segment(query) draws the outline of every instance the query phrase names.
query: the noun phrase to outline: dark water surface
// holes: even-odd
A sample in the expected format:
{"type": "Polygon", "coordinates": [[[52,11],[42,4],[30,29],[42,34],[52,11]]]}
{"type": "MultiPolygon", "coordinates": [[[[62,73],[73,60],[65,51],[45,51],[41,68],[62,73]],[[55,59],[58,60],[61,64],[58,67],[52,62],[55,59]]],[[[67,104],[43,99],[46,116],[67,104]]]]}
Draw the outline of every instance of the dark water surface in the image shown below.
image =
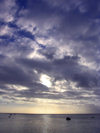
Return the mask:
{"type": "Polygon", "coordinates": [[[100,115],[94,114],[96,115],[32,115],[20,114],[12,115],[9,119],[9,114],[0,114],[0,133],[100,133],[100,115]],[[66,117],[69,116],[71,117],[71,121],[66,121],[66,117]]]}

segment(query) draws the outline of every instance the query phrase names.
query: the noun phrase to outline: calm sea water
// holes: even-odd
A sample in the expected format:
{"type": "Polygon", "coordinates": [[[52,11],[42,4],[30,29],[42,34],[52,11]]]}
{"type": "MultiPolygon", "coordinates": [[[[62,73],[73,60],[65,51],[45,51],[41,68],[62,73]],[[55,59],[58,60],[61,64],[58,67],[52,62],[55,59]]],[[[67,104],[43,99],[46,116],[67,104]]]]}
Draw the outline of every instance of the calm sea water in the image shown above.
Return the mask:
{"type": "Polygon", "coordinates": [[[0,114],[0,133],[100,133],[100,115],[94,114],[96,115],[30,115],[20,114],[12,115],[10,119],[9,116],[8,118],[9,114],[0,114]],[[66,121],[66,117],[69,116],[71,117],[71,121],[66,121]],[[90,118],[93,116],[94,116],[94,118],[90,118]]]}

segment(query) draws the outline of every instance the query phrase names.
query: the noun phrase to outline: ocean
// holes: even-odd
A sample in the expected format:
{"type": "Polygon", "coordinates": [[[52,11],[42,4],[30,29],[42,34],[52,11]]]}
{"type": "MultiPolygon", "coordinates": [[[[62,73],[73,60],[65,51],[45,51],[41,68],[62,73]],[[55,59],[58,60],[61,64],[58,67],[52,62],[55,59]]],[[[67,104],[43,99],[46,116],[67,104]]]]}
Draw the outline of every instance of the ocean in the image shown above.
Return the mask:
{"type": "Polygon", "coordinates": [[[66,115],[62,114],[52,115],[42,115],[22,114],[12,114],[14,115],[6,114],[0,114],[0,133],[100,133],[100,115],[98,114],[93,114],[75,115],[66,115]],[[67,122],[66,117],[70,117],[71,119],[69,122],[68,120],[67,122]]]}

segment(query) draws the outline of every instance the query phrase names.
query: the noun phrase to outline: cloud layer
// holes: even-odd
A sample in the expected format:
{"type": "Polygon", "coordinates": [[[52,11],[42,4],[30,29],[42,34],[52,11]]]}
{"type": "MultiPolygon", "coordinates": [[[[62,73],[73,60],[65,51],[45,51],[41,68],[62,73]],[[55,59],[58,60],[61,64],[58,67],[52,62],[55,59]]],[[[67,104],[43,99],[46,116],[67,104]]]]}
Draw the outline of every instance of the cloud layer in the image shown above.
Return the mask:
{"type": "Polygon", "coordinates": [[[100,4],[99,0],[62,0],[24,0],[15,0],[17,1],[9,0],[1,0],[0,3],[0,102],[2,105],[7,104],[13,104],[18,105],[27,103],[34,106],[35,103],[38,106],[45,101],[45,104],[54,104],[60,106],[64,105],[65,107],[69,105],[79,106],[84,108],[84,112],[97,113],[100,111],[100,104],[99,106],[100,98],[100,36],[99,38],[100,30],[100,4]],[[40,77],[44,77],[42,81],[40,77]],[[50,86],[48,85],[50,82],[50,86]]]}

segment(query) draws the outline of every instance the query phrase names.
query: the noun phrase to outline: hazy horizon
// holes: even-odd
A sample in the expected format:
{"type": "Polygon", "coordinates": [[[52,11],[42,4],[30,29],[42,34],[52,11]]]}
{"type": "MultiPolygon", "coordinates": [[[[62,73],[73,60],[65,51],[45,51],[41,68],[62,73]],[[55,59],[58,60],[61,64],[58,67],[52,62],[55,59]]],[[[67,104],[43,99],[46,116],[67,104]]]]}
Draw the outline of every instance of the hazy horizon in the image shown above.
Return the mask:
{"type": "Polygon", "coordinates": [[[77,113],[76,114],[74,113],[71,114],[70,112],[69,114],[67,113],[63,114],[65,113],[61,114],[57,113],[56,114],[50,113],[52,114],[48,113],[41,113],[43,114],[39,113],[23,113],[9,112],[0,112],[0,114],[13,114],[18,115],[16,114],[28,115],[28,114],[31,115],[100,115],[100,113],[79,113],[81,114],[77,113]]]}

